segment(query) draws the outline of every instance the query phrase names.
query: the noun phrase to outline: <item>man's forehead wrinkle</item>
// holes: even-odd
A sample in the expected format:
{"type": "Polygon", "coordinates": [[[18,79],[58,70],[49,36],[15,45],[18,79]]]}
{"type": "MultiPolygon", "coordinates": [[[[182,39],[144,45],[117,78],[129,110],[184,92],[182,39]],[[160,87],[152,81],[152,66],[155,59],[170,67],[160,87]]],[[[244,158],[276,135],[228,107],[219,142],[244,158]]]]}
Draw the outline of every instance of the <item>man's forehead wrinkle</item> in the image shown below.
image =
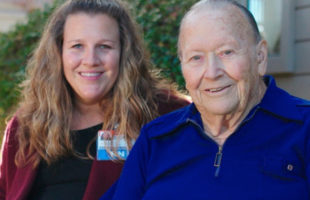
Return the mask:
{"type": "Polygon", "coordinates": [[[237,12],[230,10],[227,11],[228,17],[224,18],[226,21],[227,25],[233,26],[232,28],[239,33],[240,39],[244,40],[248,38],[252,35],[254,36],[254,33],[253,35],[252,30],[248,21],[244,15],[239,9],[235,8],[233,9],[237,12]]]}
{"type": "Polygon", "coordinates": [[[244,40],[252,36],[254,40],[254,34],[249,22],[243,12],[238,8],[235,5],[226,3],[227,4],[217,3],[213,3],[215,4],[205,5],[197,10],[190,14],[186,20],[184,26],[186,22],[191,23],[195,22],[195,21],[207,16],[210,19],[219,21],[218,22],[218,23],[224,25],[221,27],[227,26],[231,27],[231,31],[235,31],[240,37],[240,39],[244,40]]]}

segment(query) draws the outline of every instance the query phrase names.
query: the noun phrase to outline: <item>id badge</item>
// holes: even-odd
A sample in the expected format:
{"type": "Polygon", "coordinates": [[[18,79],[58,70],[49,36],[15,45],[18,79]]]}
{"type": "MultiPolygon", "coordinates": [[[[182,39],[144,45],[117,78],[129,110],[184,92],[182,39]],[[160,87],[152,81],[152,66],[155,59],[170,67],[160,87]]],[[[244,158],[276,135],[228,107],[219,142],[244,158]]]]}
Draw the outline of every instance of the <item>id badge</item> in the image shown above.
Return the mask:
{"type": "Polygon", "coordinates": [[[100,130],[98,131],[97,144],[97,160],[108,160],[117,159],[117,157],[119,157],[125,160],[126,160],[127,157],[129,153],[126,141],[123,135],[119,134],[120,135],[114,135],[114,131],[112,130],[100,130]],[[105,149],[111,149],[111,146],[114,145],[116,146],[117,143],[118,145],[117,152],[116,150],[117,155],[114,154],[116,153],[110,152],[110,153],[105,149]]]}

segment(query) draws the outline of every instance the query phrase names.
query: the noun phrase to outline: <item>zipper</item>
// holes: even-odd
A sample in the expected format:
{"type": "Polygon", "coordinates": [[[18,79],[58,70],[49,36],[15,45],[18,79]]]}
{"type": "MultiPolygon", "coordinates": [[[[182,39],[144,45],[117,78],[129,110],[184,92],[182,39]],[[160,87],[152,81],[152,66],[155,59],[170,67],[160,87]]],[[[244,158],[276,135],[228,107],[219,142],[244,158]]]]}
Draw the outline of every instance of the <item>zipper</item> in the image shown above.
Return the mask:
{"type": "MultiPolygon", "coordinates": [[[[208,137],[207,137],[208,139],[216,144],[217,144],[218,148],[218,152],[216,153],[214,163],[214,167],[216,168],[215,173],[215,177],[218,177],[219,175],[221,164],[223,154],[222,152],[224,143],[223,145],[218,145],[215,141],[208,137]]],[[[200,126],[200,125],[193,120],[189,119],[187,119],[187,122],[191,122],[193,124],[204,134],[205,134],[203,129],[200,126]]]]}
{"type": "Polygon", "coordinates": [[[216,167],[215,176],[216,177],[220,176],[219,175],[221,165],[222,157],[223,156],[222,151],[223,147],[222,146],[218,146],[218,152],[216,154],[214,162],[214,167],[216,167]]]}
{"type": "MultiPolygon", "coordinates": [[[[218,177],[220,172],[221,163],[223,155],[222,151],[223,149],[223,145],[218,145],[218,151],[215,156],[214,165],[215,169],[216,167],[215,173],[215,177],[218,177]]],[[[252,115],[245,119],[244,120],[237,128],[235,131],[235,132],[238,131],[238,130],[242,125],[246,123],[253,118],[255,114],[260,107],[258,105],[257,107],[254,111],[252,115]]],[[[231,137],[231,136],[232,135],[228,136],[231,137]]],[[[228,139],[227,137],[226,141],[228,139]]]]}
{"type": "MultiPolygon", "coordinates": [[[[218,145],[217,143],[218,147],[218,151],[215,156],[214,165],[215,169],[216,167],[215,173],[215,177],[218,177],[220,172],[221,163],[223,155],[222,151],[223,149],[223,145],[218,145]]],[[[237,132],[241,126],[251,120],[259,109],[260,109],[260,106],[256,106],[254,111],[249,117],[245,118],[243,122],[241,122],[239,126],[238,126],[234,132],[237,132]]],[[[188,119],[185,121],[190,122],[196,126],[198,128],[199,128],[202,133],[204,133],[204,131],[200,126],[200,125],[193,120],[188,118],[188,119]]],[[[210,140],[214,142],[215,141],[208,137],[206,137],[210,140]]],[[[230,137],[234,134],[232,134],[228,137],[230,137]]],[[[227,137],[226,141],[228,139],[227,137]]]]}

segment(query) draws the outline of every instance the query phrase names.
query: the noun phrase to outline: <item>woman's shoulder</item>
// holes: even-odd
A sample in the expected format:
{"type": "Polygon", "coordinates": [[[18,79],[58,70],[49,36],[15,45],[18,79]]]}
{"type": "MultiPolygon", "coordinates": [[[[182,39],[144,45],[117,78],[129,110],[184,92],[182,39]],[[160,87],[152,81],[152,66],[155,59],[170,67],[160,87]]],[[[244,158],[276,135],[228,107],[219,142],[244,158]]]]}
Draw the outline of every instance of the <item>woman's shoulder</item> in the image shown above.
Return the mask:
{"type": "Polygon", "coordinates": [[[17,115],[13,115],[15,116],[12,116],[8,122],[6,127],[6,131],[8,130],[12,131],[10,130],[15,130],[18,126],[18,120],[17,115]]]}
{"type": "Polygon", "coordinates": [[[158,105],[158,111],[159,115],[162,115],[168,113],[186,106],[190,104],[191,102],[191,98],[188,96],[178,92],[173,92],[166,90],[165,90],[158,94],[157,93],[158,105]]]}
{"type": "Polygon", "coordinates": [[[14,115],[8,122],[6,126],[6,128],[4,134],[3,142],[10,143],[11,143],[13,139],[15,142],[16,137],[15,136],[17,132],[18,126],[18,119],[16,115],[14,115]]]}

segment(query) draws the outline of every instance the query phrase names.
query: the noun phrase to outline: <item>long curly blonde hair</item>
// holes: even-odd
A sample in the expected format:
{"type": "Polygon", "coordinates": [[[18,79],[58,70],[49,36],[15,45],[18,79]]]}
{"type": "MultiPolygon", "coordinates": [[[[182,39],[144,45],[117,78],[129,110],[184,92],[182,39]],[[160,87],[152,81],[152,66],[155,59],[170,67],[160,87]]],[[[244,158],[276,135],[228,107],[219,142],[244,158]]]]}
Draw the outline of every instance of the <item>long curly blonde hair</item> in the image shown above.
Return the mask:
{"type": "Polygon", "coordinates": [[[73,91],[64,76],[62,64],[62,49],[64,26],[67,16],[81,12],[89,14],[106,14],[115,19],[118,23],[120,32],[121,54],[119,69],[119,75],[107,98],[101,103],[104,107],[103,129],[111,129],[116,123],[119,124],[117,131],[124,134],[130,149],[132,139],[136,139],[142,125],[158,116],[157,108],[158,98],[162,94],[176,91],[158,78],[157,73],[150,71],[151,64],[148,55],[140,38],[139,32],[125,5],[117,0],[68,0],[58,8],[55,11],[49,18],[38,46],[35,51],[27,66],[26,79],[21,85],[22,89],[22,99],[18,111],[19,130],[18,134],[19,148],[15,158],[16,165],[21,165],[31,162],[35,168],[42,159],[50,164],[63,156],[74,152],[70,132],[71,119],[74,106],[73,91]]]}

